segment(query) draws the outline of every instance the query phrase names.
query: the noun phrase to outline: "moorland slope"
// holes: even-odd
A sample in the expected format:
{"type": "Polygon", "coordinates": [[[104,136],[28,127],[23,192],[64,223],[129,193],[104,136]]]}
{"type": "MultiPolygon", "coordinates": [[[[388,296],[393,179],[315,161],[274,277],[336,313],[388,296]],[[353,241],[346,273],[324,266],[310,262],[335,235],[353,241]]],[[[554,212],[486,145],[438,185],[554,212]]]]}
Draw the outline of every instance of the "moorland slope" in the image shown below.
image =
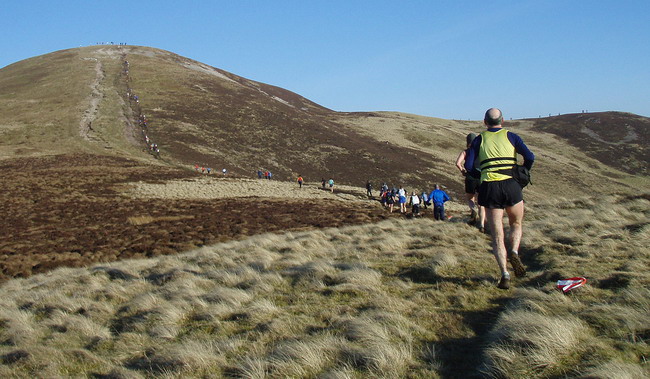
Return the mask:
{"type": "Polygon", "coordinates": [[[486,236],[466,224],[466,207],[462,199],[462,179],[453,164],[467,133],[483,130],[480,122],[446,120],[394,112],[341,113],[329,110],[289,91],[250,80],[162,50],[131,46],[99,46],[65,50],[21,61],[0,70],[0,213],[0,294],[0,374],[4,377],[323,377],[344,378],[379,377],[449,378],[488,377],[648,377],[648,348],[650,208],[648,189],[648,118],[612,111],[509,121],[506,125],[521,135],[537,156],[532,185],[525,189],[528,213],[521,253],[530,275],[513,281],[516,290],[500,291],[495,288],[496,270],[486,236]],[[429,209],[418,219],[383,210],[362,188],[367,179],[422,190],[442,182],[455,199],[448,206],[451,222],[434,222],[429,209]],[[556,291],[555,280],[578,275],[587,276],[589,284],[566,296],[556,291]],[[190,168],[195,163],[230,170],[229,176],[201,175],[190,168]],[[333,176],[338,183],[334,192],[319,189],[319,178],[333,176]],[[279,181],[252,179],[258,169],[272,170],[279,181]],[[145,135],[162,149],[156,158],[145,145],[145,135]],[[308,180],[301,190],[293,180],[299,173],[308,180]]]}

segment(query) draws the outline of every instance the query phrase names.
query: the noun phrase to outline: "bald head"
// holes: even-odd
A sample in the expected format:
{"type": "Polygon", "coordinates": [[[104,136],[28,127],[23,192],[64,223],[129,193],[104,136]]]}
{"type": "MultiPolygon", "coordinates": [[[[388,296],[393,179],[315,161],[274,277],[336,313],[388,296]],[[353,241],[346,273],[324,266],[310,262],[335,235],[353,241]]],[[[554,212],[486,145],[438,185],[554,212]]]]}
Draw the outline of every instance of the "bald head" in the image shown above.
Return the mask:
{"type": "Polygon", "coordinates": [[[491,108],[486,111],[484,121],[486,125],[491,126],[496,126],[501,125],[502,121],[502,114],[500,110],[496,108],[491,108]]]}

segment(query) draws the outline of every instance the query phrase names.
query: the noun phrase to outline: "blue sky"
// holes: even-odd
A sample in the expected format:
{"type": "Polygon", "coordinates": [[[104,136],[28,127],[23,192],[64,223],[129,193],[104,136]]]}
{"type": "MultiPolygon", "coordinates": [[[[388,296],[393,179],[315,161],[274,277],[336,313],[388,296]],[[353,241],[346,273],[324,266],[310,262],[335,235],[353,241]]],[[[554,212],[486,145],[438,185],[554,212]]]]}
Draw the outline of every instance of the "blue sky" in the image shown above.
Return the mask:
{"type": "Polygon", "coordinates": [[[165,49],[247,78],[288,89],[336,111],[398,111],[451,119],[481,119],[486,108],[494,106],[501,108],[506,118],[538,117],[550,114],[616,110],[650,116],[650,0],[588,1],[573,0],[467,1],[356,1],[352,0],[254,1],[239,0],[219,1],[55,1],[5,0],[0,11],[0,67],[31,57],[67,48],[91,45],[97,42],[122,42],[165,49]]]}

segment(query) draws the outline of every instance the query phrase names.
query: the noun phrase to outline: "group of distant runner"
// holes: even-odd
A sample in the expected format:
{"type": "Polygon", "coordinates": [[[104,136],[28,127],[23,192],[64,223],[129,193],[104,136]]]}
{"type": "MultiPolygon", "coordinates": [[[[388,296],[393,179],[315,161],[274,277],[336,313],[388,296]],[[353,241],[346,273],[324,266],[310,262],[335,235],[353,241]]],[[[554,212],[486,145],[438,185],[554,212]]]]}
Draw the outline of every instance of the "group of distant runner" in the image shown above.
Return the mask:
{"type": "Polygon", "coordinates": [[[273,175],[271,171],[267,170],[261,170],[261,169],[257,171],[257,175],[258,179],[264,179],[271,180],[273,175]]]}
{"type": "Polygon", "coordinates": [[[160,150],[157,144],[152,141],[148,134],[149,121],[146,115],[142,113],[139,96],[134,93],[130,86],[129,65],[130,67],[128,60],[124,59],[122,69],[122,74],[124,75],[126,82],[126,96],[131,106],[131,109],[134,109],[137,114],[137,118],[138,126],[140,127],[143,140],[150,154],[154,155],[156,158],[160,158],[160,150]]]}
{"type": "MultiPolygon", "coordinates": [[[[205,174],[209,175],[215,172],[212,168],[206,165],[200,165],[198,163],[194,164],[194,170],[198,173],[205,174]]],[[[221,172],[223,176],[227,175],[228,171],[225,167],[221,171],[221,172]]]]}
{"type": "MultiPolygon", "coordinates": [[[[451,199],[447,193],[441,189],[439,184],[436,184],[434,189],[430,192],[424,191],[418,194],[417,191],[407,191],[403,186],[388,188],[390,187],[384,182],[380,188],[379,197],[380,203],[392,213],[393,212],[395,203],[399,204],[399,211],[403,214],[407,214],[407,207],[411,206],[411,215],[415,217],[421,215],[421,211],[428,208],[433,204],[433,214],[435,219],[443,221],[447,219],[445,213],[444,204],[451,199]]],[[[369,180],[366,184],[367,195],[372,199],[372,185],[369,180]]]]}

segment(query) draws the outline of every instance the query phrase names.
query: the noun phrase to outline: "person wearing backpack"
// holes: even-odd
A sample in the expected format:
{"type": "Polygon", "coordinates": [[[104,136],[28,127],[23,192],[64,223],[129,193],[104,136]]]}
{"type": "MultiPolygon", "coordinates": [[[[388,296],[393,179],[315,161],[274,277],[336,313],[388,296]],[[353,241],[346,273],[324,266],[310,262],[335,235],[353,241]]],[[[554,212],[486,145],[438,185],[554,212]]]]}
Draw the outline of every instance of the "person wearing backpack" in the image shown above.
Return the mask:
{"type": "Polygon", "coordinates": [[[297,179],[298,185],[299,183],[299,188],[302,188],[303,183],[303,179],[302,176],[298,175],[300,176],[297,179]]]}
{"type": "Polygon", "coordinates": [[[516,154],[523,155],[525,168],[531,170],[535,157],[518,135],[507,130],[502,127],[503,119],[502,112],[496,108],[490,108],[485,112],[484,123],[487,129],[475,138],[467,152],[464,166],[467,171],[473,170],[474,160],[478,156],[481,173],[478,201],[479,205],[484,206],[492,240],[492,249],[501,272],[501,279],[496,287],[507,290],[510,286],[510,275],[507,268],[507,261],[509,260],[517,277],[526,276],[526,270],[521,261],[518,252],[523,230],[524,205],[521,185],[513,178],[512,173],[517,163],[516,154]],[[503,224],[504,210],[507,215],[510,227],[508,242],[509,250],[506,249],[503,224]]]}
{"type": "Polygon", "coordinates": [[[395,194],[391,191],[387,191],[385,192],[386,196],[386,203],[391,214],[393,212],[395,200],[395,194]]]}

